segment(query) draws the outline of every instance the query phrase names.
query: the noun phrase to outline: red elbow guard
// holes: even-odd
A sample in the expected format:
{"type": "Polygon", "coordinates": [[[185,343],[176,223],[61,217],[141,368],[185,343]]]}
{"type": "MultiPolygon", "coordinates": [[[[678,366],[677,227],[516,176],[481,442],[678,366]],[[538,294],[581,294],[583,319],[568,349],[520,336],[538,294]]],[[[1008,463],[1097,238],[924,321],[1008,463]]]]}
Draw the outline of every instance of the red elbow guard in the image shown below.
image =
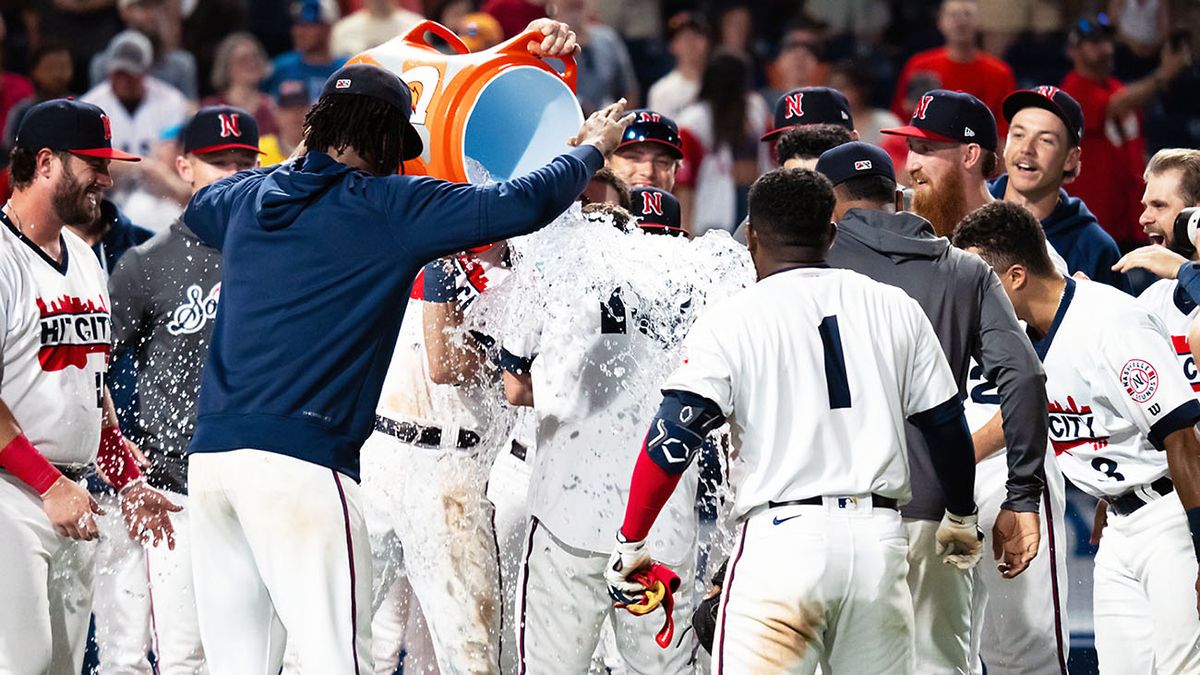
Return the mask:
{"type": "Polygon", "coordinates": [[[0,467],[11,473],[40,495],[45,493],[62,474],[37,450],[24,434],[20,434],[0,451],[0,467]]]}
{"type": "Polygon", "coordinates": [[[116,425],[102,428],[99,451],[96,462],[97,467],[118,492],[131,482],[141,477],[141,473],[132,454],[126,446],[125,439],[116,425]]]}

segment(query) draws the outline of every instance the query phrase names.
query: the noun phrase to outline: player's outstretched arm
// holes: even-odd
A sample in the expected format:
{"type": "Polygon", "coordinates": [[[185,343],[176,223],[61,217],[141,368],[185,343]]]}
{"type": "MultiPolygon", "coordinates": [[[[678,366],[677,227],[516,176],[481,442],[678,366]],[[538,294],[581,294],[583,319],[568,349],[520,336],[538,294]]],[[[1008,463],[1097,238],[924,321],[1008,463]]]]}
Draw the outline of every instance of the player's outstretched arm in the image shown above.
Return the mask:
{"type": "Polygon", "coordinates": [[[424,269],[424,300],[422,318],[427,363],[431,380],[436,384],[457,385],[476,377],[489,364],[484,346],[471,334],[463,330],[463,309],[457,293],[456,274],[450,269],[448,261],[440,259],[427,264],[424,269]]]}

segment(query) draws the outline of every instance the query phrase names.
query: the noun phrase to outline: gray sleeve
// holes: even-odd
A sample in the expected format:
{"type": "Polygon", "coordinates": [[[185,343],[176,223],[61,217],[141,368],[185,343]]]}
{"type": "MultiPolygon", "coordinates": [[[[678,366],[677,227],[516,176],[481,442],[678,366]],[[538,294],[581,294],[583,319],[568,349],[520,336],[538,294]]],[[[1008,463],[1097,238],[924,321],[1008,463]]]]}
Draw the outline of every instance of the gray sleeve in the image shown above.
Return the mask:
{"type": "Polygon", "coordinates": [[[1018,323],[1014,310],[995,273],[990,271],[983,281],[980,323],[980,352],[978,356],[988,380],[996,384],[1000,396],[1009,471],[1007,482],[1007,497],[1001,508],[1019,512],[1038,512],[1041,495],[1045,483],[1044,462],[1047,440],[1047,397],[1045,387],[1045,374],[1028,338],[1018,323]]]}

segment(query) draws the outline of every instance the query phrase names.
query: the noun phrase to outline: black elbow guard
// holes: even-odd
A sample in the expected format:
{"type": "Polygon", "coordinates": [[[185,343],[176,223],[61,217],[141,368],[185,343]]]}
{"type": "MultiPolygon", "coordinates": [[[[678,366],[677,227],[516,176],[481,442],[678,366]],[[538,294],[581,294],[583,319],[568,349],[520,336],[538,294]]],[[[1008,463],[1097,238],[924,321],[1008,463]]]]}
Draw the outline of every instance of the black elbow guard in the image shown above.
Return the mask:
{"type": "Polygon", "coordinates": [[[725,418],[716,403],[690,392],[671,390],[664,392],[664,398],[647,434],[644,449],[651,459],[664,471],[671,474],[681,474],[686,470],[708,433],[722,424],[725,418]]]}

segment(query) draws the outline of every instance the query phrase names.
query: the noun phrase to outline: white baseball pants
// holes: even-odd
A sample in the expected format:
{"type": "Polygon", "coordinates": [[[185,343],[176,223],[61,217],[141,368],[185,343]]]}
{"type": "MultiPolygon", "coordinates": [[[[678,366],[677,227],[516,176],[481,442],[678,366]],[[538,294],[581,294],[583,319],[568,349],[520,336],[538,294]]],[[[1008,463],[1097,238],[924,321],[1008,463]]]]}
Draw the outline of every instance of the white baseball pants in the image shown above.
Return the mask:
{"type": "Polygon", "coordinates": [[[111,492],[94,495],[106,515],[96,518],[101,537],[96,553],[96,579],[93,606],[96,630],[95,635],[99,661],[98,675],[152,675],[153,671],[148,655],[151,645],[150,620],[150,602],[145,554],[142,545],[129,537],[127,527],[122,516],[119,497],[111,492]]]}
{"type": "Polygon", "coordinates": [[[981,659],[990,675],[1065,675],[1069,648],[1067,556],[1068,541],[1064,519],[1066,485],[1052,454],[1047,455],[1045,469],[1047,486],[1043,493],[1040,511],[1040,542],[1037,555],[1024,572],[1013,579],[1004,579],[998,570],[991,551],[993,527],[1001,505],[1007,497],[1006,485],[1008,470],[1006,453],[1000,451],[980,462],[976,468],[975,497],[980,518],[979,526],[985,534],[984,557],[974,569],[972,639],[973,673],[982,674],[981,659]]]}
{"type": "Polygon", "coordinates": [[[971,672],[971,652],[973,573],[945,563],[937,553],[935,534],[940,522],[920,519],[903,519],[908,541],[908,564],[907,582],[911,593],[914,611],[915,647],[916,672],[925,675],[966,675],[971,672]]]}
{"type": "Polygon", "coordinates": [[[906,536],[898,511],[871,507],[869,496],[854,504],[828,497],[823,505],[791,505],[762,510],[745,520],[726,573],[713,650],[712,673],[790,673],[834,675],[870,673],[880,675],[909,675],[913,670],[913,605],[905,579],[908,569],[906,536]]]}
{"type": "Polygon", "coordinates": [[[198,620],[204,650],[212,675],[278,675],[286,641],[291,642],[303,672],[365,675],[372,672],[370,622],[372,575],[371,554],[358,483],[330,469],[280,454],[251,449],[193,454],[189,459],[189,499],[191,510],[192,559],[198,620]]]}
{"type": "Polygon", "coordinates": [[[1197,562],[1185,513],[1176,493],[1172,492],[1125,516],[1114,515],[1110,510],[1095,562],[1093,594],[1096,647],[1101,673],[1120,675],[1182,673],[1200,673],[1200,617],[1197,613],[1197,562]]]}
{"type": "Polygon", "coordinates": [[[58,535],[42,509],[40,497],[30,488],[7,472],[0,471],[0,609],[0,672],[18,675],[41,675],[45,673],[77,673],[81,671],[89,623],[93,592],[96,543],[71,540],[58,535]]]}
{"type": "Polygon", "coordinates": [[[528,449],[526,459],[522,460],[512,454],[510,448],[502,448],[494,463],[488,480],[487,495],[493,505],[496,537],[499,547],[502,602],[502,624],[505,628],[500,635],[501,651],[501,671],[507,674],[516,672],[518,667],[518,650],[516,642],[517,627],[516,606],[518,585],[530,520],[528,493],[531,476],[532,448],[528,449]]]}
{"type": "Polygon", "coordinates": [[[164,492],[170,500],[183,507],[183,511],[171,514],[175,535],[175,549],[171,550],[163,543],[145,547],[146,561],[150,584],[151,627],[159,675],[206,675],[208,671],[200,638],[192,571],[190,521],[191,509],[188,497],[177,493],[164,492]]]}
{"type": "MultiPolygon", "coordinates": [[[[658,647],[654,637],[665,621],[661,609],[642,618],[613,607],[604,576],[609,555],[570,547],[554,536],[544,524],[532,518],[518,596],[518,615],[519,673],[533,675],[570,675],[587,673],[601,636],[601,627],[606,617],[612,620],[618,651],[629,673],[663,675],[692,672],[688,664],[694,642],[688,637],[681,640],[681,635],[690,623],[690,594],[683,590],[676,599],[674,641],[668,649],[658,647]]],[[[680,589],[689,589],[694,576],[694,552],[685,563],[671,568],[681,577],[680,589]]]]}
{"type": "Polygon", "coordinates": [[[383,508],[370,508],[370,515],[382,514],[388,521],[370,526],[379,542],[379,531],[391,529],[402,551],[404,571],[420,604],[429,627],[441,674],[499,672],[500,599],[498,550],[492,523],[492,507],[485,495],[488,467],[485,460],[473,452],[412,446],[377,431],[368,438],[361,451],[364,487],[371,501],[384,504],[383,508]]]}

